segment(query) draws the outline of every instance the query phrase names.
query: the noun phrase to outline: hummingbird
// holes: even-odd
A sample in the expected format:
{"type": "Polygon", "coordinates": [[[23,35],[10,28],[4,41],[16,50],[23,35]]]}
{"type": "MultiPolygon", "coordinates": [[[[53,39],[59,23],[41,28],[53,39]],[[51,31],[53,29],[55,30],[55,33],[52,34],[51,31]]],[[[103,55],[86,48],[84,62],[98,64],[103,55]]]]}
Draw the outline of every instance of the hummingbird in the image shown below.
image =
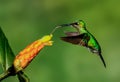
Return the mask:
{"type": "Polygon", "coordinates": [[[79,20],[79,21],[73,23],[60,25],[61,27],[70,26],[74,27],[77,31],[78,32],[68,32],[64,33],[68,36],[62,37],[61,38],[62,40],[73,44],[82,46],[87,48],[93,53],[97,54],[100,58],[102,62],[103,63],[105,68],[106,68],[106,64],[102,55],[101,48],[98,42],[94,36],[86,29],[86,25],[84,21],[83,20],[79,20]]]}

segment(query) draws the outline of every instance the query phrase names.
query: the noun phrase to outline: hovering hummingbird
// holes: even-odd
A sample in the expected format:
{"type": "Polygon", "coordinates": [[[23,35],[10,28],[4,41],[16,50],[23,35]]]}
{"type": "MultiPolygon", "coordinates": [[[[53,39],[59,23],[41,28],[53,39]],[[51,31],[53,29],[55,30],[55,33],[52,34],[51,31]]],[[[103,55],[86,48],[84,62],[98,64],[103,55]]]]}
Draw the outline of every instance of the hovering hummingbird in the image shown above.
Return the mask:
{"type": "Polygon", "coordinates": [[[62,26],[60,27],[68,26],[72,26],[78,31],[76,32],[68,32],[64,33],[68,36],[64,37],[61,37],[62,40],[73,44],[82,46],[87,48],[93,53],[98,54],[98,55],[101,59],[104,65],[105,68],[106,66],[106,64],[103,57],[102,56],[101,52],[101,48],[97,40],[96,39],[86,28],[85,22],[81,20],[78,21],[78,22],[67,24],[60,25],[59,27],[62,26]]]}

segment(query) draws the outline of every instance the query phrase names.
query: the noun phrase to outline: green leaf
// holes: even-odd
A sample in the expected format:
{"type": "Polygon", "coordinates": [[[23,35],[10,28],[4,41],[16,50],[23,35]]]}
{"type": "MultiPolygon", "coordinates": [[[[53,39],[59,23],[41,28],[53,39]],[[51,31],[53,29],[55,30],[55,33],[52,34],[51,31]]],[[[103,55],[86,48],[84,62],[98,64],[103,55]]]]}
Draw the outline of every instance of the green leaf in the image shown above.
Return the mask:
{"type": "MultiPolygon", "coordinates": [[[[1,28],[0,29],[0,62],[2,65],[4,72],[4,73],[0,75],[0,81],[1,81],[6,78],[12,75],[13,73],[13,71],[11,71],[15,69],[11,67],[13,67],[13,63],[15,56],[10,46],[6,37],[1,28]]],[[[19,81],[22,82],[29,82],[29,80],[27,76],[21,71],[17,73],[19,81]]]]}
{"type": "Polygon", "coordinates": [[[15,58],[14,53],[13,53],[11,48],[6,37],[5,36],[5,35],[0,27],[0,62],[2,65],[4,71],[7,71],[9,67],[10,68],[12,66],[14,58],[15,58]]]}
{"type": "Polygon", "coordinates": [[[30,82],[28,77],[21,71],[17,73],[19,81],[20,82],[30,82]]]}

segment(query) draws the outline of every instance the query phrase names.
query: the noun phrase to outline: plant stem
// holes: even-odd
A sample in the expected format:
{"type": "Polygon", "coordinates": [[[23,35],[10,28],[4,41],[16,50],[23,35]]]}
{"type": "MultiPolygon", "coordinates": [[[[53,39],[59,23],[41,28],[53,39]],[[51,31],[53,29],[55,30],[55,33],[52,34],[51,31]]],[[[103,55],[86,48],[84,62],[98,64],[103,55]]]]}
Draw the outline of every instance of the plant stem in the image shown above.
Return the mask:
{"type": "Polygon", "coordinates": [[[4,73],[0,75],[0,82],[4,79],[8,77],[10,74],[10,73],[11,72],[8,71],[4,72],[4,73]]]}

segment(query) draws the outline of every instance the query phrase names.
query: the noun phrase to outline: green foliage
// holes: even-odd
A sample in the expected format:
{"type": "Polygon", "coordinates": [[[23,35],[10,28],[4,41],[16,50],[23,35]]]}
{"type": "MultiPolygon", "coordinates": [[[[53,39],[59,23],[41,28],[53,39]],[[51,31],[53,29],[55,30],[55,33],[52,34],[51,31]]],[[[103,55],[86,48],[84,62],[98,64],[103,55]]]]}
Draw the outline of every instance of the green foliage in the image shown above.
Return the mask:
{"type": "MultiPolygon", "coordinates": [[[[77,46],[71,45],[64,42],[60,41],[58,37],[63,35],[63,30],[67,31],[69,29],[64,28],[57,30],[53,38],[54,44],[51,48],[47,48],[42,51],[35,59],[25,71],[30,77],[30,81],[33,82],[120,82],[120,44],[120,9],[120,0],[0,0],[0,26],[2,26],[7,37],[16,55],[20,50],[21,50],[27,45],[33,41],[37,39],[43,35],[49,33],[56,25],[60,25],[60,24],[73,22],[80,19],[84,20],[86,24],[88,30],[96,37],[100,44],[102,49],[103,56],[106,61],[107,67],[105,70],[101,62],[98,57],[92,54],[84,48],[77,46]]],[[[9,78],[4,81],[5,82],[18,82],[13,78],[9,78]]]]}
{"type": "Polygon", "coordinates": [[[9,44],[7,39],[4,34],[1,28],[0,29],[0,62],[2,65],[4,71],[7,71],[9,67],[10,69],[11,65],[12,67],[13,61],[15,57],[9,44]]]}
{"type": "MultiPolygon", "coordinates": [[[[2,66],[4,71],[3,74],[0,75],[0,81],[1,81],[9,76],[12,76],[14,73],[13,62],[15,57],[11,48],[6,37],[5,36],[1,28],[0,29],[0,62],[2,66]]],[[[21,71],[17,73],[18,77],[20,82],[29,82],[29,80],[27,76],[21,71]]]]}

